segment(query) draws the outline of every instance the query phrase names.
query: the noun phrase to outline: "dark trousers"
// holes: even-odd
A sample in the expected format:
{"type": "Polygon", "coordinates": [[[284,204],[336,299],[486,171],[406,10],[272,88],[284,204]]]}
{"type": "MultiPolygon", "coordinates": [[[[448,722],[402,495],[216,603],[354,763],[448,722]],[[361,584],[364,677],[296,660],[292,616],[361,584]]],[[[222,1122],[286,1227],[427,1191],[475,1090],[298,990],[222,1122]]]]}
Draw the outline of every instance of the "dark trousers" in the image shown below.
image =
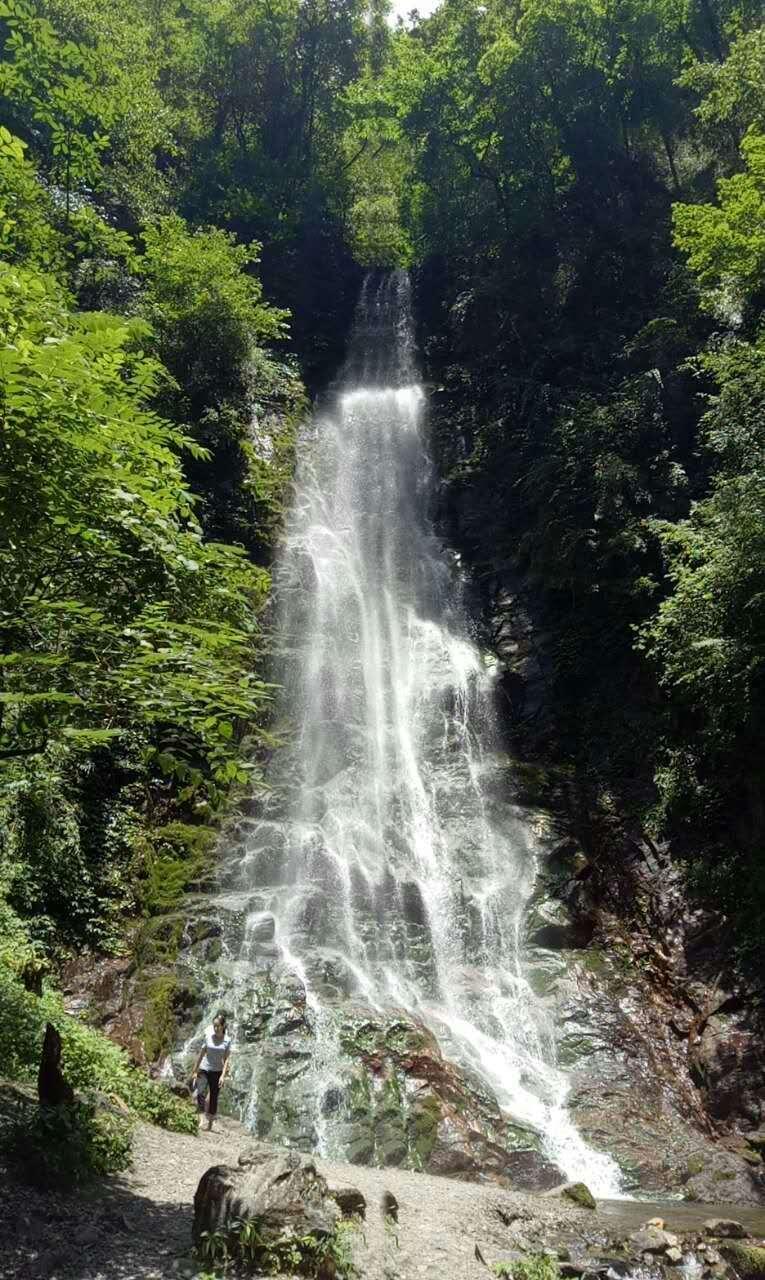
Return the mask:
{"type": "Polygon", "coordinates": [[[204,1113],[206,1097],[209,1089],[209,1103],[207,1107],[207,1114],[214,1117],[217,1113],[217,1108],[220,1083],[222,1072],[199,1070],[197,1074],[196,1091],[197,1109],[204,1113]]]}

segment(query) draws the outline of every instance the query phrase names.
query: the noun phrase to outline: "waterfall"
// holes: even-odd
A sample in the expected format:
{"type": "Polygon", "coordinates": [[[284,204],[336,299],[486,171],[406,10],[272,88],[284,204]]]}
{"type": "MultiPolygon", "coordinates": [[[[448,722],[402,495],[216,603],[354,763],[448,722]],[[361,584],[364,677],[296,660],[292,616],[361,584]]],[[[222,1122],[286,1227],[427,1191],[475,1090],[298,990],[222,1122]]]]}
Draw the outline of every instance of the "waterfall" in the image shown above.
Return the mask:
{"type": "Polygon", "coordinates": [[[306,430],[275,580],[277,677],[282,689],[275,733],[284,739],[268,778],[272,789],[229,860],[226,903],[241,927],[228,926],[222,968],[228,985],[221,988],[234,1013],[244,1114],[264,1134],[278,1098],[278,1080],[291,1080],[283,1057],[267,1078],[259,1045],[264,982],[285,1016],[303,1020],[309,1034],[292,1041],[289,1062],[302,1083],[290,1123],[325,1153],[342,1154],[349,1061],[338,1027],[338,1012],[348,1001],[373,1013],[402,1011],[435,1034],[443,1054],[495,1098],[505,1116],[539,1134],[543,1150],[568,1177],[585,1180],[598,1195],[619,1194],[616,1164],[587,1146],[566,1114],[566,1075],[556,1066],[554,1027],[524,975],[521,925],[537,872],[536,839],[529,822],[507,794],[495,721],[495,668],[469,636],[459,569],[427,518],[435,483],[422,432],[424,394],[416,379],[407,276],[401,273],[365,284],[340,390],[306,430]],[[287,982],[287,997],[272,994],[287,982]]]}

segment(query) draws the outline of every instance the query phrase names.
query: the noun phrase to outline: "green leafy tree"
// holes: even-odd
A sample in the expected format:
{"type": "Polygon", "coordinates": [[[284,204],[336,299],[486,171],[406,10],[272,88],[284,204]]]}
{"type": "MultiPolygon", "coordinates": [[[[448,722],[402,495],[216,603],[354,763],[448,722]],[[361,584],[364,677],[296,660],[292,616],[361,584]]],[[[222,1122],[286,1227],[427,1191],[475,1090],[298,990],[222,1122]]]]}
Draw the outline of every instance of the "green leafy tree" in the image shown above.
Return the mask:
{"type": "Polygon", "coordinates": [[[690,267],[697,277],[706,303],[713,309],[736,321],[742,319],[742,309],[748,304],[754,304],[756,315],[760,314],[765,296],[765,135],[752,129],[742,142],[742,154],[746,167],[745,171],[719,181],[718,186],[719,205],[676,205],[674,209],[675,240],[678,245],[687,255],[690,267]]]}
{"type": "Polygon", "coordinates": [[[301,383],[290,363],[273,355],[268,348],[285,337],[287,313],[266,303],[256,269],[259,245],[239,245],[233,235],[215,227],[192,231],[174,214],[145,229],[145,252],[139,268],[146,285],[141,308],[152,324],[156,350],[176,381],[162,388],[159,402],[177,421],[191,423],[196,440],[209,452],[187,456],[186,469],[195,491],[203,496],[202,519],[208,534],[240,543],[260,559],[266,557],[281,510],[281,500],[291,472],[296,422],[303,408],[301,383]]]}
{"type": "Polygon", "coordinates": [[[285,333],[287,313],[265,303],[261,283],[252,269],[258,261],[260,245],[238,245],[234,236],[216,227],[191,231],[177,214],[168,216],[144,231],[145,250],[139,269],[149,283],[144,310],[155,331],[162,360],[174,375],[183,397],[182,411],[195,416],[206,406],[241,391],[243,379],[254,347],[279,341],[285,333]]]}
{"type": "Polygon", "coordinates": [[[101,179],[103,154],[109,145],[108,129],[114,114],[114,104],[101,84],[101,69],[97,53],[68,41],[62,42],[52,24],[22,0],[1,0],[0,15],[9,29],[0,66],[0,93],[10,100],[31,139],[40,127],[46,139],[44,154],[51,180],[62,188],[66,217],[70,216],[73,198],[79,193],[95,186],[101,179]]]}
{"type": "Polygon", "coordinates": [[[237,550],[204,542],[181,471],[179,451],[200,449],[145,406],[156,393],[161,370],[139,350],[142,327],[107,316],[71,316],[51,280],[22,269],[5,268],[0,279],[0,321],[6,345],[0,355],[3,427],[3,525],[2,575],[5,691],[2,696],[6,758],[44,751],[60,737],[87,746],[109,741],[138,720],[158,731],[168,767],[188,772],[192,781],[225,782],[237,771],[231,760],[235,724],[252,720],[266,692],[249,671],[257,611],[268,581],[237,550]],[[208,752],[202,772],[195,766],[198,751],[208,752]]]}

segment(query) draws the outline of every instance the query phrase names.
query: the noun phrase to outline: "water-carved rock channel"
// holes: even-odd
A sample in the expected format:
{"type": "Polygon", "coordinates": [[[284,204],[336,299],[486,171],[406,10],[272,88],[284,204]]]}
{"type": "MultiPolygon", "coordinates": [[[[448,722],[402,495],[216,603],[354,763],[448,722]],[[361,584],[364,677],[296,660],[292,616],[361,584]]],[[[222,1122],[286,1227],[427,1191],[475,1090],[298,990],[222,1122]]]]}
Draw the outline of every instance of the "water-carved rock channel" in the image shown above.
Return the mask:
{"type": "MultiPolygon", "coordinates": [[[[340,391],[306,430],[275,580],[277,668],[273,677],[282,687],[275,731],[284,743],[272,756],[266,797],[231,827],[223,848],[217,894],[199,905],[180,965],[204,993],[206,1019],[214,1004],[231,1010],[236,1049],[230,1105],[260,1137],[339,1159],[509,1180],[514,1186],[541,1188],[581,1178],[601,1197],[625,1192],[624,1170],[640,1166],[640,1154],[617,1145],[628,1129],[635,1077],[644,1074],[633,1055],[633,1077],[602,1043],[603,1027],[620,1019],[618,1002],[576,986],[560,957],[524,951],[528,911],[551,840],[512,794],[495,719],[496,660],[482,653],[471,638],[458,568],[428,520],[433,479],[423,436],[424,393],[416,382],[406,277],[399,275],[365,286],[340,391]],[[609,1127],[600,1108],[607,1076],[620,1118],[609,1127]]],[[[658,1100],[642,1123],[656,1122],[659,1145],[678,1132],[676,1164],[701,1147],[674,1109],[670,1126],[658,1100]]],[[[180,1074],[187,1063],[192,1034],[174,1059],[180,1074]]],[[[677,1168],[665,1182],[643,1178],[645,1188],[673,1187],[677,1168]]]]}

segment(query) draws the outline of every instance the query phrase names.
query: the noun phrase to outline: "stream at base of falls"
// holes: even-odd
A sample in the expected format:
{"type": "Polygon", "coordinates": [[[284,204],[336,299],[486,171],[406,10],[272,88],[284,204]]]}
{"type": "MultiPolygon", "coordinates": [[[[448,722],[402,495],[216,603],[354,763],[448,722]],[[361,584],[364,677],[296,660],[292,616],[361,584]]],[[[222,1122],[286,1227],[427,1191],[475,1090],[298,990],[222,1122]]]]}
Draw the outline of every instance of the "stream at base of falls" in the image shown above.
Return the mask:
{"type": "Polygon", "coordinates": [[[228,1009],[235,1042],[233,1096],[243,1117],[259,1135],[334,1157],[459,1173],[470,1160],[500,1174],[504,1163],[544,1185],[581,1179],[599,1196],[619,1196],[622,1180],[615,1160],[585,1143],[567,1111],[568,1078],[556,1061],[556,1029],[544,1000],[531,987],[524,963],[524,915],[536,881],[541,835],[508,790],[506,760],[495,712],[497,666],[471,636],[459,566],[441,542],[429,518],[435,481],[423,434],[424,390],[417,384],[407,277],[397,273],[365,284],[339,390],[303,432],[292,503],[275,572],[275,682],[282,686],[273,732],[285,743],[275,751],[267,775],[270,790],[237,825],[222,850],[217,910],[222,925],[215,952],[200,974],[209,1013],[218,1004],[228,1009]]]}

